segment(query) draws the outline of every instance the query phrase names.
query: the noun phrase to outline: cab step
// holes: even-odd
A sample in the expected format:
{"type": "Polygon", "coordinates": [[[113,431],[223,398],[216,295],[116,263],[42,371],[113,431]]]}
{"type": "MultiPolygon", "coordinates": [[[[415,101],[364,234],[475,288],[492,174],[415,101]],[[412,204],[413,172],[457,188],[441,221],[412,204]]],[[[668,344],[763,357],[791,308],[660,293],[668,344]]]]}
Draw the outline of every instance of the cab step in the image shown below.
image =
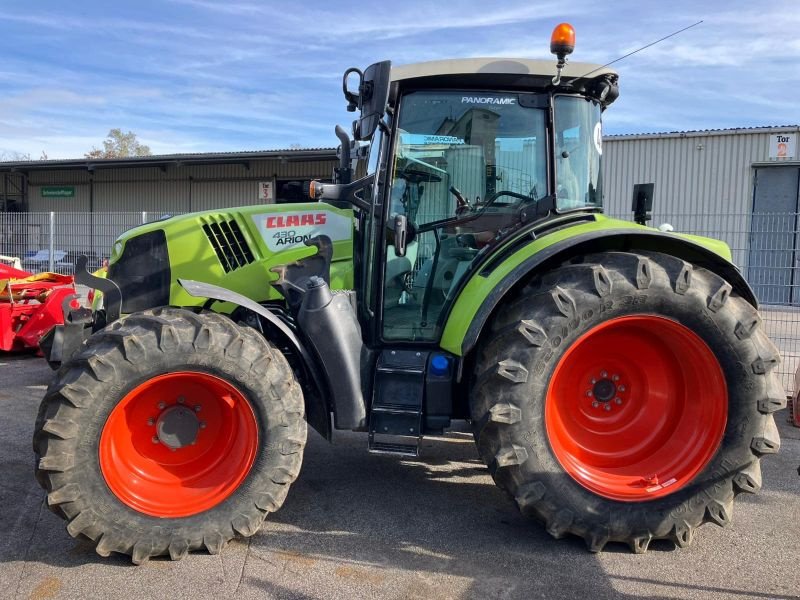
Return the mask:
{"type": "Polygon", "coordinates": [[[419,447],[423,429],[423,404],[425,381],[425,369],[429,352],[402,350],[384,350],[378,359],[376,367],[374,389],[369,420],[369,451],[374,453],[419,456],[419,447]]]}
{"type": "Polygon", "coordinates": [[[415,457],[419,457],[419,448],[418,444],[406,444],[383,442],[377,442],[373,440],[370,445],[369,452],[375,454],[382,454],[408,456],[415,457]]]}

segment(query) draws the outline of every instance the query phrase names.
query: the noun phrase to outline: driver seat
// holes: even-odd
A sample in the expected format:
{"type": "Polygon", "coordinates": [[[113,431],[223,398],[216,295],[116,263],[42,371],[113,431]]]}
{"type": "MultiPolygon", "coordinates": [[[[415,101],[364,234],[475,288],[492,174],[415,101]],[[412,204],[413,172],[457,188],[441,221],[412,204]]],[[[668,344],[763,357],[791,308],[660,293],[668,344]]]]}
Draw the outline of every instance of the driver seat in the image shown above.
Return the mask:
{"type": "Polygon", "coordinates": [[[569,158],[561,158],[558,168],[557,175],[557,197],[561,200],[567,200],[561,204],[567,208],[578,206],[582,203],[577,177],[572,168],[569,158]]]}

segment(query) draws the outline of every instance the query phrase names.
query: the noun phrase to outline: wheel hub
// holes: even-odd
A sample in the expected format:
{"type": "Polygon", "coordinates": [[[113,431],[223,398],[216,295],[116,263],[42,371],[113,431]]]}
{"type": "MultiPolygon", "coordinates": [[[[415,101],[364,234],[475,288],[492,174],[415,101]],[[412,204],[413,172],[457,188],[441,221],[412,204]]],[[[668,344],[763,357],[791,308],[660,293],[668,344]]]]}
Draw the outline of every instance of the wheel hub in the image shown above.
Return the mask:
{"type": "Polygon", "coordinates": [[[200,422],[193,411],[182,405],[173,405],[162,412],[156,423],[157,437],[162,444],[174,450],[195,444],[200,427],[200,422]]]}
{"type": "Polygon", "coordinates": [[[609,379],[601,379],[594,384],[593,389],[593,395],[599,402],[609,402],[615,397],[617,389],[616,385],[609,379]]]}

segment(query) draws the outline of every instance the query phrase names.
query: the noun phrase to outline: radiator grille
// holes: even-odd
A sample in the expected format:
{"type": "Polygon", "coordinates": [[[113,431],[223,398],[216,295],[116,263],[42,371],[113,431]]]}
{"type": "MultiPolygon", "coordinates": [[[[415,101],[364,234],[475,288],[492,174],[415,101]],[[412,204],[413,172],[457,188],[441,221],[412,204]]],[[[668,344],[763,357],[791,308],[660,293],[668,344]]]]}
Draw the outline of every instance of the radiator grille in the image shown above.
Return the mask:
{"type": "Polygon", "coordinates": [[[203,224],[203,230],[211,244],[224,270],[229,272],[254,262],[254,256],[242,233],[238,223],[234,220],[222,220],[203,224]]]}

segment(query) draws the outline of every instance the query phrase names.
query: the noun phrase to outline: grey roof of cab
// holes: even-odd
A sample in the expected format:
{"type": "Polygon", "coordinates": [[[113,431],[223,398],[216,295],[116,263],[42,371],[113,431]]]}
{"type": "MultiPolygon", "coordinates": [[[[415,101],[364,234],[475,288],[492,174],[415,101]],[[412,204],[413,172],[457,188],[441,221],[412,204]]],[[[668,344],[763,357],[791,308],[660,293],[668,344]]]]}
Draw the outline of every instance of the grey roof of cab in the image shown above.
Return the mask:
{"type": "MultiPolygon", "coordinates": [[[[391,80],[396,81],[413,78],[455,74],[475,74],[479,73],[496,74],[511,74],[547,76],[554,76],[556,72],[556,60],[540,60],[509,58],[467,58],[432,61],[405,65],[393,66],[391,72],[391,80]]],[[[617,74],[613,69],[590,63],[568,62],[562,72],[562,77],[569,78],[579,78],[590,73],[592,78],[605,74],[617,74]]]]}

